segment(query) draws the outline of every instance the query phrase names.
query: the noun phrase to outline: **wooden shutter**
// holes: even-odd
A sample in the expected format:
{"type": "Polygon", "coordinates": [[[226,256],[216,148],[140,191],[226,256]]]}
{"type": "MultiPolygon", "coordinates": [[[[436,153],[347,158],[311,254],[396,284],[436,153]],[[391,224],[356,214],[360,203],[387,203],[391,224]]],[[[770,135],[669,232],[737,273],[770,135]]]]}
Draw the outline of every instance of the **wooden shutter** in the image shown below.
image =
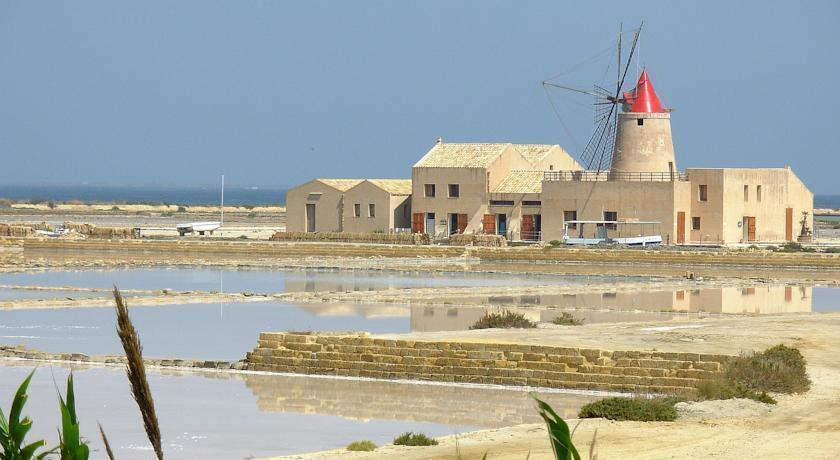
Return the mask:
{"type": "Polygon", "coordinates": [[[755,217],[749,217],[747,218],[748,224],[748,241],[756,241],[756,226],[755,217]]]}
{"type": "Polygon", "coordinates": [[[685,212],[681,211],[677,213],[677,244],[681,244],[685,242],[685,212]]]}
{"type": "Polygon", "coordinates": [[[483,218],[483,230],[485,234],[496,234],[496,218],[494,214],[485,214],[483,218]]]}
{"type": "Polygon", "coordinates": [[[413,213],[412,218],[412,233],[424,233],[424,213],[413,213]]]}
{"type": "Polygon", "coordinates": [[[468,223],[468,218],[467,214],[458,214],[457,217],[457,222],[458,232],[462,234],[464,234],[468,223]]]}
{"type": "Polygon", "coordinates": [[[793,241],[793,208],[786,208],[786,218],[785,237],[786,241],[793,241]]]}
{"type": "Polygon", "coordinates": [[[520,238],[524,240],[531,240],[535,239],[534,228],[534,215],[522,215],[521,224],[521,233],[520,238]]]}

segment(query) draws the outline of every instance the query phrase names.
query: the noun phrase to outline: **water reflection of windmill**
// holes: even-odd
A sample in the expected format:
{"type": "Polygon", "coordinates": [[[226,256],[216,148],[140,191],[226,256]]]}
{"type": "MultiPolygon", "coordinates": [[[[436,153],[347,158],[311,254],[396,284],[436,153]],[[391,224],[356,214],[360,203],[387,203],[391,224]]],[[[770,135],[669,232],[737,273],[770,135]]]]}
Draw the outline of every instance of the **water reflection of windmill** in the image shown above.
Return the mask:
{"type": "MultiPolygon", "coordinates": [[[[615,88],[608,88],[595,84],[591,90],[573,87],[562,82],[558,82],[559,76],[542,82],[545,89],[554,88],[571,93],[589,96],[593,98],[595,128],[587,143],[578,155],[582,163],[588,171],[594,171],[599,174],[612,163],[617,131],[618,105],[622,104],[624,109],[628,111],[637,99],[639,87],[627,92],[622,91],[631,64],[635,55],[642,26],[634,32],[631,46],[626,61],[622,62],[622,32],[619,33],[616,51],[617,58],[615,88]]],[[[641,75],[648,81],[646,72],[641,75]]]]}

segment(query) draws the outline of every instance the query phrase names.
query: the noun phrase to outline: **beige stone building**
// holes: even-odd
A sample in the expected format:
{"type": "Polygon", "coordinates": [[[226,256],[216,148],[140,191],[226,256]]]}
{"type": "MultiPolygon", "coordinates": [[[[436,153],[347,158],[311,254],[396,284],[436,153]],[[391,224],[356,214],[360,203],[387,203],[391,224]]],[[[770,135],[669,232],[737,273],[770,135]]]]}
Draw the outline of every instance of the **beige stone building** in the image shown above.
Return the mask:
{"type": "Polygon", "coordinates": [[[611,158],[594,170],[586,170],[557,144],[451,143],[440,140],[412,167],[412,180],[376,180],[318,179],[291,190],[287,197],[289,231],[342,231],[365,232],[410,228],[412,232],[430,234],[436,242],[456,233],[502,234],[510,240],[545,241],[560,240],[574,245],[614,241],[632,244],[639,239],[665,244],[726,244],[779,243],[798,240],[803,227],[812,228],[813,195],[790,168],[696,168],[679,171],[671,131],[671,111],[662,107],[646,72],[642,72],[636,90],[624,94],[624,112],[617,112],[611,158]]]}
{"type": "Polygon", "coordinates": [[[541,226],[541,207],[540,199],[543,170],[580,170],[581,166],[558,145],[494,143],[447,143],[440,140],[412,167],[412,231],[426,233],[438,238],[457,233],[479,233],[504,235],[508,238],[538,240],[541,226]]]}
{"type": "Polygon", "coordinates": [[[406,179],[316,179],[289,190],[286,197],[287,219],[286,230],[292,232],[371,232],[378,231],[387,232],[399,229],[407,229],[410,225],[411,181],[406,179]]]}

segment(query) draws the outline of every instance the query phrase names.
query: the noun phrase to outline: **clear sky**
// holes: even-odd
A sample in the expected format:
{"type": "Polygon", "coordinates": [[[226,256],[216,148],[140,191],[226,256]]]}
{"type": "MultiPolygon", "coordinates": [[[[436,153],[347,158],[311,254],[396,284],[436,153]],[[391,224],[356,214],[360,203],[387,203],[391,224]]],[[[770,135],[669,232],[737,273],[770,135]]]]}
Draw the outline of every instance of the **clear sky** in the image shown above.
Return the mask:
{"type": "Polygon", "coordinates": [[[571,151],[590,134],[591,114],[566,118],[576,140],[571,138],[555,116],[540,82],[609,46],[622,22],[626,30],[645,20],[640,55],[664,104],[676,109],[672,117],[678,167],[791,166],[815,193],[840,193],[837,108],[840,104],[840,2],[616,2],[434,1],[410,2],[149,0],[145,1],[92,0],[79,2],[3,0],[0,7],[0,179],[7,184],[120,184],[165,186],[216,184],[222,172],[230,185],[286,187],[317,177],[410,177],[410,167],[441,136],[448,141],[558,143],[571,151]]]}

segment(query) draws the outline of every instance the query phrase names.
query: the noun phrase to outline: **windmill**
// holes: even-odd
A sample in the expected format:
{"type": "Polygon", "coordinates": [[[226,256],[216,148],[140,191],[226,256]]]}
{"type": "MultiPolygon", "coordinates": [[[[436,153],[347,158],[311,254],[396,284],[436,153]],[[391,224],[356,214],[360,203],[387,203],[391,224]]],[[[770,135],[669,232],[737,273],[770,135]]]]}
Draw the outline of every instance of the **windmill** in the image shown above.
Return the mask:
{"type": "Polygon", "coordinates": [[[630,92],[622,92],[625,80],[635,53],[642,28],[643,22],[633,35],[632,43],[626,62],[622,62],[622,29],[619,30],[617,49],[617,60],[615,88],[608,88],[595,84],[591,90],[583,89],[548,80],[541,82],[548,95],[548,88],[554,88],[572,93],[587,95],[593,98],[595,129],[579,155],[581,162],[587,170],[592,170],[598,174],[610,166],[614,150],[617,126],[616,122],[619,111],[619,104],[625,105],[635,96],[630,92]]]}

